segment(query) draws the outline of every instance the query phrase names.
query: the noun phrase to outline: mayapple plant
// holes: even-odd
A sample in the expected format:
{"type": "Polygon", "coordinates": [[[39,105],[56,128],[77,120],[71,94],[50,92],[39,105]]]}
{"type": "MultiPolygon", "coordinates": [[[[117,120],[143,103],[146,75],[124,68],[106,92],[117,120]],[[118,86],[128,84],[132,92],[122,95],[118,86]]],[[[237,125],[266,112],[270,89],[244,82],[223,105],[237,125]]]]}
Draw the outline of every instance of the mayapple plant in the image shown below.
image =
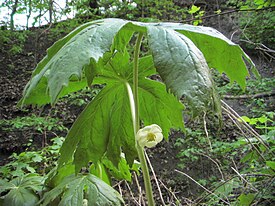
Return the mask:
{"type": "Polygon", "coordinates": [[[146,160],[144,154],[145,147],[153,147],[164,138],[167,139],[171,128],[184,129],[182,116],[183,106],[179,99],[183,97],[195,116],[210,107],[219,113],[220,109],[219,101],[212,82],[209,68],[215,68],[221,73],[226,73],[231,80],[239,83],[241,87],[245,88],[245,79],[249,74],[246,63],[254,69],[254,64],[240,47],[212,28],[174,23],[146,23],[130,21],[119,19],[103,19],[90,22],[82,25],[57,42],[47,51],[47,55],[37,66],[24,90],[24,95],[19,104],[24,105],[32,104],[40,106],[49,103],[53,104],[60,98],[68,93],[78,91],[85,87],[90,87],[95,84],[105,85],[100,93],[89,103],[73,124],[60,150],[60,158],[56,170],[49,175],[48,183],[53,189],[45,194],[41,201],[42,205],[46,205],[55,200],[59,201],[59,205],[82,205],[84,201],[86,205],[119,205],[124,203],[117,191],[111,189],[111,177],[131,181],[131,171],[140,165],[144,179],[148,205],[155,205],[146,160]],[[140,48],[144,38],[147,38],[149,51],[147,55],[140,57],[140,48]],[[136,39],[133,55],[129,51],[130,39],[136,39]],[[163,81],[156,81],[149,77],[157,73],[163,81]],[[80,171],[86,168],[88,175],[80,171]],[[140,129],[141,122],[145,127],[140,129]]]}

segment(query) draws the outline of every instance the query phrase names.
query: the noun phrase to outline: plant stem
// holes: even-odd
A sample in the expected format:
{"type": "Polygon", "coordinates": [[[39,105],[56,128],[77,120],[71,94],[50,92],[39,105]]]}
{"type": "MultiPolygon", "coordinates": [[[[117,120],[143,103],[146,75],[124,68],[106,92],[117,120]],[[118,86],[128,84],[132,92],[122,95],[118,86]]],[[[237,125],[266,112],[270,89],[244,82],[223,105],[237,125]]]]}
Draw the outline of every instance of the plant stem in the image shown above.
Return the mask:
{"type": "Polygon", "coordinates": [[[135,115],[136,119],[135,124],[135,130],[136,128],[135,135],[138,130],[139,130],[140,126],[139,117],[139,107],[138,90],[138,64],[140,48],[143,36],[143,34],[141,33],[139,33],[137,38],[134,52],[134,56],[133,75],[133,91],[135,106],[135,115]]]}
{"type": "MultiPolygon", "coordinates": [[[[136,42],[134,53],[134,57],[133,78],[133,93],[135,105],[135,124],[134,129],[135,135],[136,135],[139,128],[140,128],[139,114],[139,109],[138,88],[138,64],[140,48],[143,36],[143,34],[139,32],[136,42]]],[[[146,195],[148,202],[148,206],[154,206],[155,204],[154,202],[152,189],[149,172],[147,164],[144,153],[144,148],[140,147],[140,146],[137,141],[136,143],[136,147],[138,154],[139,160],[141,164],[141,167],[143,175],[145,187],[146,195]]]]}
{"type": "Polygon", "coordinates": [[[150,178],[149,172],[147,164],[144,153],[144,148],[142,148],[138,145],[140,144],[136,144],[136,148],[138,152],[139,160],[140,162],[143,175],[145,188],[146,195],[148,202],[148,206],[154,206],[155,204],[153,196],[152,188],[150,178]]]}

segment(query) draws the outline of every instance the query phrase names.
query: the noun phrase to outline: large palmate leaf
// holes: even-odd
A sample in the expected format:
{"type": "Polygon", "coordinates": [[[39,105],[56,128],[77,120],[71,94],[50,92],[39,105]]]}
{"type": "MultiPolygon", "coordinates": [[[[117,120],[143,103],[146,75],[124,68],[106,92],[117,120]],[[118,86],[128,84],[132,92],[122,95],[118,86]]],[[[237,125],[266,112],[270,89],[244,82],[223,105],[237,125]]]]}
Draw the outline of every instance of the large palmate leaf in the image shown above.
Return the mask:
{"type": "Polygon", "coordinates": [[[118,19],[104,19],[91,22],[80,27],[51,47],[48,51],[48,56],[42,60],[34,72],[32,78],[25,89],[24,96],[20,104],[36,104],[41,105],[49,102],[54,103],[60,97],[68,93],[96,83],[107,84],[104,88],[85,109],[77,119],[69,133],[61,149],[61,157],[59,163],[60,168],[73,160],[77,172],[91,160],[95,163],[107,157],[116,167],[121,159],[120,154],[124,151],[127,162],[131,164],[136,156],[135,144],[128,96],[126,85],[132,85],[133,80],[131,59],[125,49],[134,33],[139,32],[148,38],[149,46],[152,55],[139,60],[139,92],[140,118],[144,124],[157,123],[163,128],[164,136],[168,136],[170,128],[183,128],[181,111],[183,107],[175,97],[181,98],[183,95],[196,113],[201,112],[211,105],[219,108],[209,72],[209,66],[217,68],[221,72],[225,72],[232,80],[236,80],[243,87],[245,83],[245,78],[248,74],[243,57],[252,63],[241,49],[215,30],[202,27],[195,27],[177,24],[160,23],[156,24],[135,22],[118,19]],[[146,78],[157,71],[166,85],[146,78]]]}
{"type": "Polygon", "coordinates": [[[47,57],[40,62],[33,74],[33,78],[28,84],[25,89],[24,96],[20,104],[36,104],[41,105],[49,102],[54,103],[57,97],[60,97],[70,92],[78,90],[88,85],[84,78],[86,77],[89,85],[93,82],[93,78],[98,74],[98,60],[102,59],[105,53],[110,51],[111,57],[114,50],[123,51],[128,43],[134,32],[148,33],[151,42],[149,46],[154,52],[154,58],[158,58],[156,68],[162,76],[164,70],[174,73],[176,68],[181,68],[180,71],[188,71],[188,74],[184,72],[178,72],[175,76],[180,75],[179,79],[188,79],[189,73],[193,73],[192,78],[198,71],[200,78],[195,78],[194,82],[189,79],[188,88],[196,88],[199,79],[205,82],[200,82],[199,91],[194,93],[194,89],[183,91],[183,87],[177,86],[176,88],[172,78],[166,78],[166,83],[171,91],[178,95],[183,94],[191,101],[195,102],[194,107],[199,106],[198,111],[202,105],[208,106],[207,102],[213,101],[213,94],[209,96],[212,100],[206,100],[207,95],[201,97],[193,96],[202,94],[205,90],[207,94],[213,93],[212,88],[209,84],[205,70],[205,64],[203,69],[193,71],[196,62],[196,68],[199,67],[198,60],[204,62],[203,57],[197,53],[198,49],[189,41],[191,40],[202,52],[210,67],[216,68],[221,72],[225,72],[232,80],[236,80],[243,88],[245,84],[245,78],[248,74],[243,58],[244,58],[253,65],[251,61],[238,45],[236,45],[214,29],[206,27],[196,27],[188,25],[169,23],[144,23],[121,20],[122,19],[104,19],[91,22],[83,25],[55,44],[49,49],[47,57]],[[174,41],[174,48],[169,48],[176,51],[177,55],[173,55],[174,62],[166,60],[167,50],[161,50],[170,45],[164,44],[162,48],[160,45],[165,42],[166,37],[174,41]],[[157,30],[159,34],[165,31],[169,36],[162,35],[160,40],[154,36],[153,30],[157,30]],[[185,59],[190,62],[183,64],[183,58],[188,54],[194,54],[185,59]],[[174,30],[184,35],[177,35],[170,30],[174,30]],[[182,69],[181,67],[191,65],[191,67],[182,69]],[[192,61],[191,56],[199,58],[192,61]],[[172,66],[165,63],[173,63],[172,66]],[[182,57],[179,53],[184,53],[182,57]],[[176,50],[181,47],[180,51],[176,50]]]}
{"type": "Polygon", "coordinates": [[[58,206],[82,206],[86,200],[86,205],[92,206],[96,206],[107,205],[105,206],[121,205],[123,204],[123,200],[119,193],[103,181],[92,174],[87,175],[78,175],[76,176],[72,175],[67,177],[63,179],[61,183],[53,189],[45,194],[41,201],[43,206],[50,205],[54,200],[58,202],[58,206]]]}
{"type": "Polygon", "coordinates": [[[154,81],[148,79],[140,80],[139,92],[140,106],[140,117],[143,121],[145,125],[158,124],[162,129],[165,138],[167,139],[171,128],[179,129],[183,129],[183,123],[182,116],[183,104],[179,103],[176,97],[169,93],[165,92],[166,88],[164,84],[154,81]]]}
{"type": "Polygon", "coordinates": [[[107,156],[112,159],[116,158],[116,165],[118,163],[120,155],[120,149],[121,145],[125,149],[126,157],[130,155],[133,162],[133,156],[136,157],[135,152],[135,140],[132,135],[134,135],[132,126],[131,115],[129,107],[129,102],[125,85],[114,84],[114,85],[105,87],[85,109],[80,115],[73,125],[64,142],[60,151],[61,153],[60,164],[70,161],[74,153],[74,162],[76,166],[76,172],[77,172],[90,161],[96,162],[101,159],[107,151],[107,156]]]}
{"type": "Polygon", "coordinates": [[[159,73],[166,84],[178,97],[185,96],[185,97],[194,110],[202,110],[211,104],[211,100],[214,104],[215,96],[208,67],[203,55],[198,48],[194,45],[190,39],[172,30],[166,29],[162,27],[148,27],[148,33],[149,45],[152,50],[155,65],[159,73]]]}
{"type": "MultiPolygon", "coordinates": [[[[82,167],[86,166],[89,161],[97,162],[102,160],[105,155],[116,166],[120,160],[120,155],[122,151],[125,153],[127,162],[131,165],[136,157],[135,141],[131,113],[126,84],[131,84],[133,76],[129,67],[132,68],[132,63],[129,63],[129,55],[126,53],[116,53],[112,60],[106,66],[100,76],[96,78],[95,82],[106,82],[107,84],[104,88],[85,109],[80,115],[70,130],[60,151],[61,155],[59,163],[60,167],[73,159],[76,166],[76,173],[82,167]]],[[[146,76],[155,73],[152,56],[147,56],[139,60],[140,69],[139,74],[140,86],[139,84],[140,110],[140,118],[146,124],[158,123],[162,128],[166,138],[171,128],[183,129],[182,111],[183,106],[173,95],[166,92],[165,84],[147,79],[146,76]]]]}
{"type": "Polygon", "coordinates": [[[4,192],[8,192],[4,197],[3,205],[12,206],[35,206],[39,202],[39,198],[36,192],[41,192],[43,188],[43,186],[44,178],[41,177],[35,174],[31,174],[24,176],[15,178],[9,182],[2,180],[0,180],[0,193],[4,192]]]}
{"type": "MultiPolygon", "coordinates": [[[[110,50],[115,36],[127,21],[121,20],[111,21],[113,20],[100,20],[82,25],[64,38],[55,44],[48,50],[48,54],[38,65],[33,74],[33,77],[26,87],[25,89],[23,102],[26,101],[26,103],[42,104],[48,102],[48,99],[43,100],[41,93],[45,95],[49,89],[49,96],[52,103],[56,100],[62,88],[69,86],[69,81],[72,77],[72,81],[81,80],[83,74],[82,70],[84,66],[91,64],[90,59],[97,61],[108,51],[110,50]],[[38,87],[40,91],[36,91],[38,87]],[[28,98],[31,98],[31,102],[28,98]]],[[[79,86],[70,90],[72,91],[79,90],[79,86]]]]}
{"type": "Polygon", "coordinates": [[[249,63],[253,72],[258,75],[257,71],[255,70],[255,66],[251,59],[247,55],[241,48],[240,46],[234,43],[227,38],[222,34],[213,28],[201,26],[194,26],[185,24],[175,23],[160,23],[157,25],[163,27],[175,30],[180,33],[183,34],[191,40],[202,52],[209,66],[209,67],[217,69],[220,73],[224,72],[232,81],[236,81],[243,89],[245,86],[245,78],[249,75],[245,64],[244,59],[249,63]]]}

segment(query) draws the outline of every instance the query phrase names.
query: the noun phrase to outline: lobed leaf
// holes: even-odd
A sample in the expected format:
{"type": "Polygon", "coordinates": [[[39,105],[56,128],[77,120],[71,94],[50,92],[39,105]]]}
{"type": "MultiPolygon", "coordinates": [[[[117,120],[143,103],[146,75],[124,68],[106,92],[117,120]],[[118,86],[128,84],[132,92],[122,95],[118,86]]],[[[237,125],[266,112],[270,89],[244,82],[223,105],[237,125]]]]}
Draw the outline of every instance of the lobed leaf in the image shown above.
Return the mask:
{"type": "Polygon", "coordinates": [[[239,45],[235,44],[218,31],[212,28],[208,27],[200,26],[196,26],[178,23],[159,23],[158,26],[162,26],[166,28],[172,29],[184,35],[192,41],[199,49],[204,55],[209,67],[217,69],[221,73],[225,72],[231,81],[236,81],[244,90],[246,78],[249,74],[246,64],[245,59],[250,66],[252,71],[258,78],[259,75],[252,60],[248,56],[242,49],[239,45]]]}
{"type": "Polygon", "coordinates": [[[4,200],[4,205],[13,206],[36,206],[39,201],[39,200],[38,196],[32,191],[24,188],[19,188],[11,190],[5,197],[4,200]]]}
{"type": "Polygon", "coordinates": [[[129,162],[132,162],[136,156],[134,134],[133,132],[131,116],[129,106],[129,102],[125,85],[113,84],[115,85],[107,85],[83,111],[75,122],[68,134],[63,145],[62,146],[60,151],[61,155],[59,163],[61,165],[68,162],[72,159],[72,155],[74,154],[74,163],[76,166],[76,172],[78,172],[82,166],[86,166],[89,161],[97,162],[106,154],[109,159],[110,159],[117,165],[120,158],[121,148],[122,147],[129,162]]]}
{"type": "Polygon", "coordinates": [[[132,164],[136,155],[135,144],[128,97],[125,84],[132,84],[132,65],[129,55],[126,51],[126,47],[135,31],[147,34],[152,55],[139,60],[139,77],[140,117],[144,124],[158,123],[162,128],[165,136],[168,136],[170,128],[183,128],[181,111],[183,107],[173,94],[180,98],[184,96],[196,113],[200,112],[211,105],[219,111],[219,103],[212,84],[208,66],[216,68],[221,72],[225,72],[231,79],[237,81],[243,88],[245,84],[245,78],[248,74],[243,58],[253,65],[251,61],[240,48],[215,30],[208,28],[169,23],[144,23],[127,21],[119,19],[106,19],[90,22],[80,27],[52,46],[48,51],[48,55],[39,64],[33,74],[32,78],[26,87],[20,104],[36,104],[41,105],[49,102],[54,103],[56,99],[70,92],[78,90],[93,83],[108,84],[85,109],[77,119],[69,133],[61,149],[61,157],[59,163],[59,169],[73,160],[75,165],[75,172],[77,172],[90,161],[97,162],[107,157],[116,167],[121,159],[120,155],[123,150],[128,163],[132,164]],[[148,76],[154,74],[157,70],[166,85],[146,79],[148,76]]]}
{"type": "MultiPolygon", "coordinates": [[[[107,84],[103,90],[88,105],[75,122],[70,130],[60,151],[61,155],[59,163],[60,168],[65,164],[73,160],[76,167],[76,173],[82,168],[86,166],[89,161],[96,163],[106,157],[117,167],[121,159],[120,155],[123,150],[128,164],[131,165],[137,156],[135,145],[135,140],[128,96],[126,87],[126,83],[131,84],[133,76],[131,70],[133,63],[128,63],[129,55],[124,53],[116,53],[112,60],[104,68],[100,76],[95,79],[96,82],[106,82],[107,84]]],[[[156,73],[153,63],[152,55],[139,59],[140,70],[139,71],[139,78],[140,118],[146,124],[158,123],[162,128],[165,136],[167,139],[170,128],[183,129],[182,111],[183,106],[173,95],[166,92],[166,86],[162,83],[153,81],[148,79],[147,76],[156,73]]],[[[127,172],[129,169],[125,169],[121,172],[127,172]]]]}
{"type": "Polygon", "coordinates": [[[19,104],[36,104],[41,105],[49,102],[54,103],[56,99],[70,92],[75,91],[92,84],[94,78],[101,72],[102,66],[97,65],[101,60],[106,63],[116,51],[124,51],[134,32],[148,33],[150,45],[153,53],[155,65],[160,72],[170,90],[178,96],[184,94],[194,108],[198,111],[205,107],[208,107],[210,102],[214,102],[217,109],[217,98],[213,91],[207,70],[209,68],[205,65],[204,56],[209,66],[216,68],[221,72],[225,72],[229,76],[232,81],[237,81],[244,89],[245,83],[245,79],[248,74],[244,60],[244,58],[254,67],[252,62],[239,46],[233,43],[220,33],[212,28],[202,27],[173,23],[148,23],[134,22],[117,19],[105,19],[91,22],[81,26],[51,47],[48,51],[48,56],[41,61],[34,72],[32,80],[27,85],[24,93],[24,97],[19,104]],[[194,87],[187,87],[184,92],[184,87],[176,87],[171,78],[165,77],[164,70],[173,74],[176,67],[181,68],[183,66],[187,66],[191,69],[197,68],[189,74],[177,72],[174,77],[180,77],[177,79],[188,80],[188,83],[182,83],[188,86],[191,81],[190,77],[194,78],[197,72],[199,74],[193,83],[194,87]],[[165,44],[163,35],[161,40],[157,38],[152,39],[154,34],[152,31],[164,31],[165,28],[170,39],[173,43],[174,48],[168,48],[177,51],[175,52],[177,67],[174,61],[166,61],[166,56],[169,53],[165,44]],[[189,51],[189,57],[187,63],[183,63],[184,59],[189,51]],[[177,35],[170,30],[174,30],[185,35],[177,35]],[[198,50],[195,45],[201,50],[204,55],[199,54],[198,50]],[[110,52],[106,60],[104,55],[110,52]],[[163,45],[163,47],[155,48],[153,47],[163,45]],[[85,84],[85,76],[88,80],[85,84]],[[204,94],[203,97],[199,97],[200,94],[204,94]],[[210,99],[206,99],[208,94],[210,99]],[[179,51],[176,49],[182,47],[179,51]],[[185,52],[182,57],[180,55],[185,52]],[[196,58],[192,60],[189,58],[196,58]]]}
{"type": "Polygon", "coordinates": [[[0,192],[9,192],[4,196],[4,200],[3,204],[5,205],[14,206],[32,206],[37,205],[38,201],[39,203],[39,198],[36,192],[41,192],[43,188],[44,178],[35,174],[29,174],[24,176],[18,177],[14,179],[9,182],[3,181],[5,180],[0,180],[0,192]]]}
{"type": "Polygon", "coordinates": [[[208,66],[203,55],[198,48],[194,45],[190,39],[172,30],[161,27],[156,27],[148,26],[148,37],[149,45],[152,51],[155,66],[160,75],[167,86],[179,99],[184,96],[192,107],[195,113],[203,110],[211,105],[216,105],[217,103],[209,71],[208,66]]]}
{"type": "Polygon", "coordinates": [[[106,19],[104,20],[100,20],[88,23],[81,26],[64,38],[55,44],[48,50],[48,54],[38,65],[33,74],[33,77],[27,85],[24,91],[24,97],[21,103],[23,105],[25,101],[29,103],[28,99],[30,96],[34,96],[32,100],[38,101],[39,105],[49,100],[45,100],[39,103],[39,94],[46,94],[48,90],[51,103],[55,102],[63,87],[68,87],[70,78],[81,80],[83,75],[83,66],[91,64],[90,60],[92,59],[97,62],[106,52],[110,51],[114,37],[127,22],[127,21],[117,19],[115,20],[106,19]],[[40,88],[39,92],[35,92],[35,88],[40,88]],[[45,87],[45,82],[47,82],[47,87],[45,87]]]}
{"type": "Polygon", "coordinates": [[[103,181],[91,174],[87,175],[78,175],[76,176],[72,175],[67,177],[63,179],[61,183],[51,190],[45,194],[40,202],[42,203],[42,206],[47,205],[54,201],[59,201],[58,206],[83,206],[83,201],[87,201],[88,205],[98,206],[103,205],[109,206],[116,205],[123,205],[123,200],[118,192],[111,187],[103,181]]]}
{"type": "Polygon", "coordinates": [[[148,125],[155,124],[159,125],[162,129],[164,137],[165,137],[167,141],[171,128],[177,129],[184,130],[184,123],[182,117],[182,112],[184,108],[182,104],[178,101],[176,97],[166,92],[166,86],[162,83],[147,79],[142,79],[144,80],[140,80],[139,92],[140,118],[143,121],[144,125],[148,125]]]}

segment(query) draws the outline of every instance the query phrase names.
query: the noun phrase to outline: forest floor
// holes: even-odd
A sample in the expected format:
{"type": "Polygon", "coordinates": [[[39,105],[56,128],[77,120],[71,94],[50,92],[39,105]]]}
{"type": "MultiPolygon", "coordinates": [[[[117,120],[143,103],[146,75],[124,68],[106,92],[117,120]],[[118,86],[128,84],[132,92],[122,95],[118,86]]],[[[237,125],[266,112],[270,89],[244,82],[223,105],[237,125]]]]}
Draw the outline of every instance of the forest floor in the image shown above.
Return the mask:
{"type": "MultiPolygon", "coordinates": [[[[186,117],[185,127],[189,129],[186,134],[178,131],[172,131],[168,142],[163,142],[153,149],[147,151],[150,160],[155,172],[155,176],[158,180],[159,186],[154,183],[154,191],[158,205],[162,204],[161,196],[159,195],[158,186],[161,190],[163,195],[163,201],[167,204],[173,205],[178,199],[181,203],[186,205],[200,202],[209,195],[201,186],[189,177],[191,177],[206,187],[210,185],[206,181],[214,177],[225,178],[227,172],[221,173],[219,165],[221,165],[222,159],[211,159],[208,152],[203,153],[199,148],[189,154],[190,161],[183,161],[182,153],[187,156],[183,151],[189,149],[193,144],[196,145],[204,144],[204,148],[211,149],[207,141],[202,141],[198,138],[210,139],[210,143],[217,140],[227,142],[236,140],[241,136],[241,132],[234,123],[230,119],[226,113],[223,113],[223,124],[219,126],[219,120],[213,120],[214,116],[204,117],[203,115],[196,119],[190,119],[186,117]],[[195,143],[190,141],[184,142],[189,137],[194,138],[195,143]]],[[[57,118],[65,127],[69,128],[72,124],[89,99],[88,95],[82,104],[73,104],[67,100],[59,103],[52,109],[48,105],[42,108],[18,108],[17,104],[36,64],[45,56],[46,50],[58,37],[53,38],[46,29],[38,29],[30,32],[23,46],[22,52],[15,54],[9,53],[10,45],[1,49],[0,56],[1,67],[0,72],[0,117],[1,121],[10,120],[31,115],[57,118]]],[[[40,149],[50,143],[50,139],[56,136],[65,136],[67,131],[38,131],[32,126],[20,127],[20,125],[15,126],[14,129],[9,129],[2,124],[0,127],[0,165],[4,165],[10,161],[8,157],[14,153],[19,153],[27,150],[40,149]]],[[[139,188],[135,180],[130,186],[127,182],[117,182],[116,188],[122,191],[126,204],[131,205],[136,205],[140,201],[139,188]]],[[[251,53],[253,61],[255,62],[259,71],[264,78],[274,78],[275,74],[275,68],[273,62],[265,60],[261,56],[251,53]]],[[[247,101],[252,99],[235,97],[237,98],[224,98],[225,102],[241,115],[249,116],[254,104],[247,105],[247,101]]],[[[274,96],[266,96],[261,99],[265,105],[265,111],[274,111],[275,107],[274,96]]],[[[228,82],[219,83],[219,85],[228,84],[228,82]]],[[[142,188],[142,181],[138,181],[142,188]]],[[[74,100],[80,101],[77,96],[74,100]]],[[[152,181],[154,182],[154,175],[152,175],[152,181]]],[[[225,96],[231,94],[226,92],[225,96]]]]}

